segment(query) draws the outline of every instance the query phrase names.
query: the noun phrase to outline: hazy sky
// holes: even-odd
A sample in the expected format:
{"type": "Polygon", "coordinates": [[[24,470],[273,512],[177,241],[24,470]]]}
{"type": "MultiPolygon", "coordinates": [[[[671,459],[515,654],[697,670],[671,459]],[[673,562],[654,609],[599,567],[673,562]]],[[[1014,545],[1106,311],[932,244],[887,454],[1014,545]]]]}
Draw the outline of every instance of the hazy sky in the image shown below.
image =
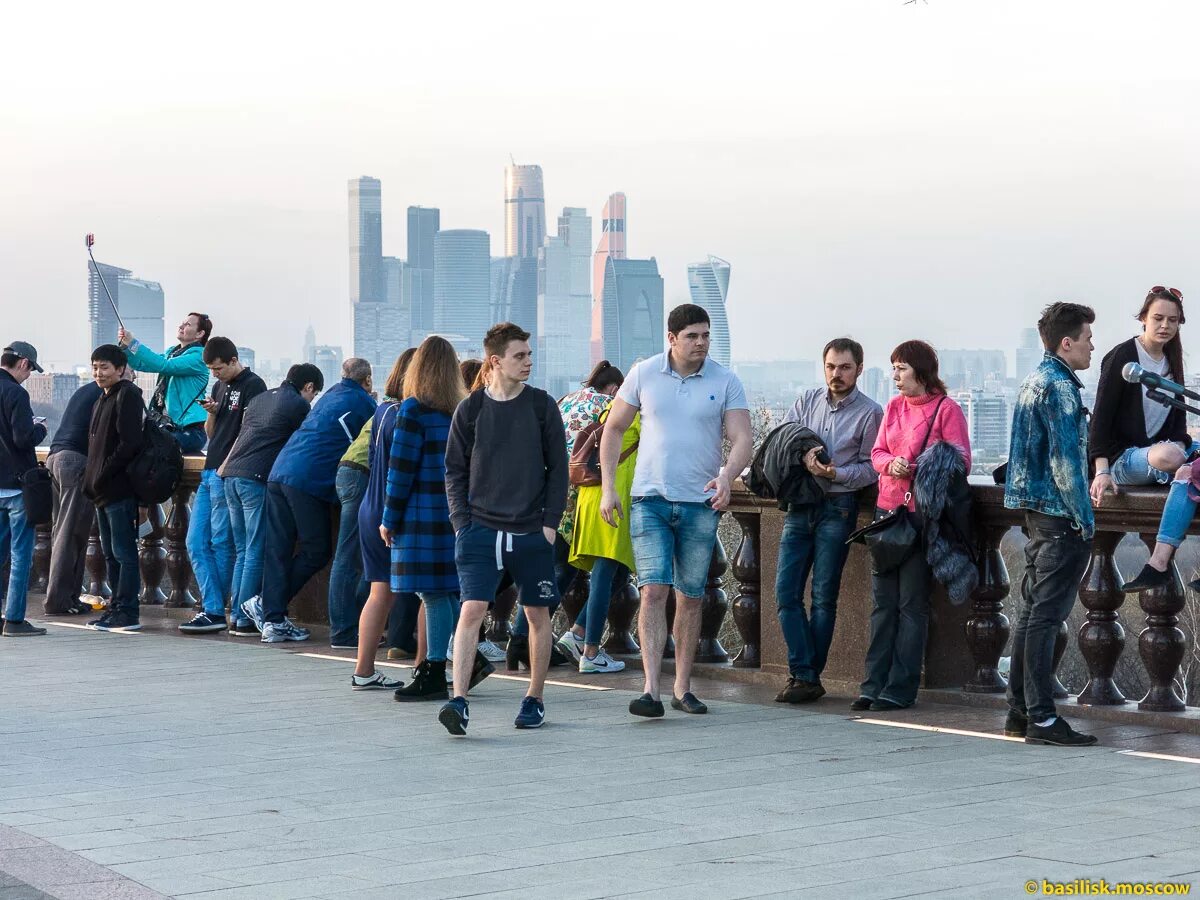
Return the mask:
{"type": "Polygon", "coordinates": [[[713,253],[732,261],[730,314],[734,359],[814,357],[829,336],[852,333],[880,363],[899,340],[921,336],[942,347],[1011,347],[1048,300],[1073,298],[1096,306],[1098,350],[1134,333],[1131,317],[1149,285],[1165,283],[1200,298],[1200,67],[1196,53],[1200,6],[1193,0],[986,0],[800,0],[790,3],[507,3],[172,4],[20,4],[6,13],[6,48],[0,59],[0,262],[4,263],[2,339],[28,339],[59,367],[84,360],[87,352],[85,231],[97,234],[97,257],[164,284],[169,329],[189,308],[209,312],[221,332],[271,358],[297,356],[309,320],[321,342],[349,344],[346,180],[365,173],[383,179],[384,254],[405,256],[405,207],[440,206],[443,228],[487,228],[495,255],[503,249],[503,168],[508,159],[543,165],[550,225],[563,206],[585,206],[596,220],[609,192],[627,192],[630,254],[658,258],[669,306],[686,298],[686,264],[713,253]]]}

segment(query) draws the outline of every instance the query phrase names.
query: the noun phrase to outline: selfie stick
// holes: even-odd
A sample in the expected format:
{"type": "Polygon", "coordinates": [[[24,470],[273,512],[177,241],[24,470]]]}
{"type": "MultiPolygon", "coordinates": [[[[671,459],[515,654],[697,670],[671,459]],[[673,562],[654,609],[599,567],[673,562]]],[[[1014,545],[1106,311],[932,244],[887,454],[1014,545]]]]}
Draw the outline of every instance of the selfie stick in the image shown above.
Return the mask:
{"type": "Polygon", "coordinates": [[[94,234],[88,233],[85,238],[85,245],[97,276],[112,307],[122,331],[125,326],[97,263],[94,258],[92,248],[94,244],[94,234]]]}

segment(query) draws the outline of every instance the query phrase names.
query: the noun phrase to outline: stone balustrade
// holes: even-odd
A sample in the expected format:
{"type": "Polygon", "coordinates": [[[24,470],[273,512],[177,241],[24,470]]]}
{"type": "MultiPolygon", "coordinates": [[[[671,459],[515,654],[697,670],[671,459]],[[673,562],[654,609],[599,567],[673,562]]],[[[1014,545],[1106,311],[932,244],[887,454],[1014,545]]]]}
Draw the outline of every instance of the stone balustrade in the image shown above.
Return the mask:
{"type": "MultiPolygon", "coordinates": [[[[1124,534],[1133,533],[1152,544],[1165,494],[1161,489],[1135,489],[1109,498],[1098,512],[1094,549],[1080,589],[1078,601],[1087,614],[1074,639],[1087,668],[1088,680],[1074,701],[1083,705],[1114,706],[1130,702],[1114,675],[1126,644],[1126,626],[1138,626],[1138,651],[1149,687],[1137,708],[1161,713],[1185,709],[1175,684],[1188,643],[1178,621],[1186,600],[1178,569],[1168,586],[1137,595],[1140,612],[1128,608],[1134,598],[1121,592],[1115,551],[1124,534]]],[[[704,598],[697,661],[785,676],[788,656],[778,626],[773,583],[785,513],[738,486],[728,513],[741,533],[731,560],[720,543],[715,549],[704,598]],[[719,636],[730,609],[741,644],[731,659],[719,636]],[[730,601],[722,584],[729,571],[736,592],[730,601]]],[[[1006,685],[997,668],[1010,636],[1010,622],[1003,609],[1012,589],[1001,549],[1001,540],[1022,522],[1020,513],[1003,508],[1003,489],[989,484],[972,486],[980,583],[968,604],[951,605],[939,586],[935,591],[923,680],[926,688],[958,688],[970,694],[1002,693],[1006,685]]],[[[192,574],[185,545],[191,496],[198,484],[203,458],[187,457],[184,478],[166,511],[150,510],[150,532],[140,539],[141,604],[179,607],[195,605],[192,574]]],[[[872,608],[869,559],[863,546],[852,547],[844,576],[834,640],[824,680],[852,688],[861,677],[872,608]]],[[[614,585],[605,648],[616,655],[638,652],[633,623],[638,604],[637,590],[630,580],[614,585]]],[[[292,604],[292,616],[301,622],[327,622],[327,571],[316,576],[292,604]]],[[[109,595],[95,529],[87,551],[85,590],[93,594],[109,595]]],[[[49,527],[41,527],[35,545],[34,586],[44,588],[49,564],[49,527]]],[[[488,636],[505,641],[515,596],[511,591],[499,598],[488,636]]],[[[586,600],[587,580],[581,577],[564,599],[564,611],[573,619],[586,600]]],[[[874,497],[864,495],[860,508],[860,524],[870,520],[874,497]]],[[[1056,665],[1071,638],[1064,624],[1056,646],[1056,665]]]]}

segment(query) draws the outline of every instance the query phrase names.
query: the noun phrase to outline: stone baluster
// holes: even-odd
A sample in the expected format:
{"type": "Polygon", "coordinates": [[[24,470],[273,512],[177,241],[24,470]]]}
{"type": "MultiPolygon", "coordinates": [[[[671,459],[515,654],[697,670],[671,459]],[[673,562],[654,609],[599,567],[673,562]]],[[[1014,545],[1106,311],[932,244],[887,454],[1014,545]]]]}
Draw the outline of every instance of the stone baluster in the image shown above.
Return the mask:
{"type": "Polygon", "coordinates": [[[603,647],[611,654],[636,654],[640,652],[640,648],[632,632],[633,619],[639,608],[639,593],[632,575],[622,568],[614,583],[608,615],[608,636],[603,647]]]}
{"type": "Polygon", "coordinates": [[[506,645],[510,635],[510,622],[517,602],[517,590],[515,586],[509,586],[496,597],[490,616],[490,626],[488,632],[489,639],[502,646],[506,645]]]}
{"type": "Polygon", "coordinates": [[[194,607],[196,602],[189,588],[192,581],[192,571],[186,547],[186,537],[190,521],[189,498],[194,488],[181,481],[172,498],[171,510],[167,518],[164,529],[166,549],[165,565],[170,588],[164,604],[167,608],[179,608],[194,607]]]}
{"type": "Polygon", "coordinates": [[[1122,532],[1096,531],[1092,554],[1082,580],[1079,592],[1080,601],[1087,611],[1086,620],[1078,632],[1078,645],[1087,665],[1089,681],[1077,698],[1077,702],[1084,705],[1121,705],[1127,701],[1112,677],[1125,644],[1125,633],[1116,613],[1126,598],[1120,587],[1122,579],[1115,562],[1115,550],[1123,536],[1122,532]]]}
{"type": "Polygon", "coordinates": [[[1004,693],[1007,684],[997,668],[1010,634],[1010,623],[1003,611],[1003,601],[1010,593],[1010,581],[1000,548],[1001,541],[1009,528],[1005,525],[980,525],[976,528],[977,538],[977,565],[979,572],[979,583],[972,595],[972,613],[965,626],[967,644],[973,659],[974,673],[963,689],[966,693],[1004,693]]]}
{"type": "Polygon", "coordinates": [[[35,536],[33,552],[31,577],[29,585],[29,591],[37,593],[44,593],[47,589],[50,571],[51,551],[51,526],[49,522],[35,527],[35,536]]]}
{"type": "Polygon", "coordinates": [[[1053,653],[1053,670],[1052,679],[1054,700],[1064,700],[1070,697],[1069,692],[1059,679],[1057,675],[1057,671],[1068,645],[1069,639],[1069,629],[1064,621],[1056,635],[1053,653]]]}
{"type": "Polygon", "coordinates": [[[695,662],[712,663],[728,663],[729,655],[720,642],[719,634],[729,607],[727,596],[722,586],[724,573],[729,569],[727,556],[719,539],[714,544],[704,594],[701,601],[701,622],[695,662]]]}
{"type": "MultiPolygon", "coordinates": [[[[1148,692],[1138,705],[1139,710],[1159,712],[1183,711],[1185,707],[1174,686],[1186,649],[1185,634],[1178,628],[1179,614],[1185,607],[1186,598],[1177,566],[1172,562],[1170,568],[1171,579],[1165,586],[1139,592],[1139,603],[1146,616],[1146,628],[1140,633],[1138,643],[1139,651],[1150,685],[1148,692]]],[[[1154,535],[1141,535],[1143,541],[1153,548],[1154,535]]]]}
{"type": "Polygon", "coordinates": [[[100,541],[98,519],[94,516],[85,555],[85,593],[104,598],[111,598],[111,591],[107,581],[107,564],[100,541]]]}
{"type": "Polygon", "coordinates": [[[166,562],[167,552],[164,546],[165,524],[161,506],[153,503],[147,510],[147,518],[150,528],[149,534],[139,540],[139,565],[142,587],[139,601],[140,605],[163,605],[167,596],[160,587],[166,572],[166,562]]]}
{"type": "Polygon", "coordinates": [[[760,552],[760,513],[756,511],[735,511],[731,513],[741,530],[741,538],[732,562],[732,572],[738,587],[738,593],[732,604],[732,615],[743,645],[733,661],[733,666],[739,668],[758,668],[761,664],[761,575],[760,552]]]}

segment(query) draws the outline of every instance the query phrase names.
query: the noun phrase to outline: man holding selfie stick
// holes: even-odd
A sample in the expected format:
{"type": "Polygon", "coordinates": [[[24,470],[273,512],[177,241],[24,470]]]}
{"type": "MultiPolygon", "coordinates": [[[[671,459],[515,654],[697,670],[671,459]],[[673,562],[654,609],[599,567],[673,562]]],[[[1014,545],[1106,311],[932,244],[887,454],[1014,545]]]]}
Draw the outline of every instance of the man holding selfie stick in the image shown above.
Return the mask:
{"type": "Polygon", "coordinates": [[[37,466],[35,449],[47,436],[45,419],[33,416],[29,395],[22,385],[32,373],[44,371],[37,361],[37,350],[24,341],[14,341],[5,346],[0,357],[0,566],[7,557],[11,563],[3,624],[0,633],[5,637],[44,635],[47,629],[35,627],[25,620],[27,591],[34,547],[34,528],[27,522],[21,484],[22,475],[37,466]]]}

